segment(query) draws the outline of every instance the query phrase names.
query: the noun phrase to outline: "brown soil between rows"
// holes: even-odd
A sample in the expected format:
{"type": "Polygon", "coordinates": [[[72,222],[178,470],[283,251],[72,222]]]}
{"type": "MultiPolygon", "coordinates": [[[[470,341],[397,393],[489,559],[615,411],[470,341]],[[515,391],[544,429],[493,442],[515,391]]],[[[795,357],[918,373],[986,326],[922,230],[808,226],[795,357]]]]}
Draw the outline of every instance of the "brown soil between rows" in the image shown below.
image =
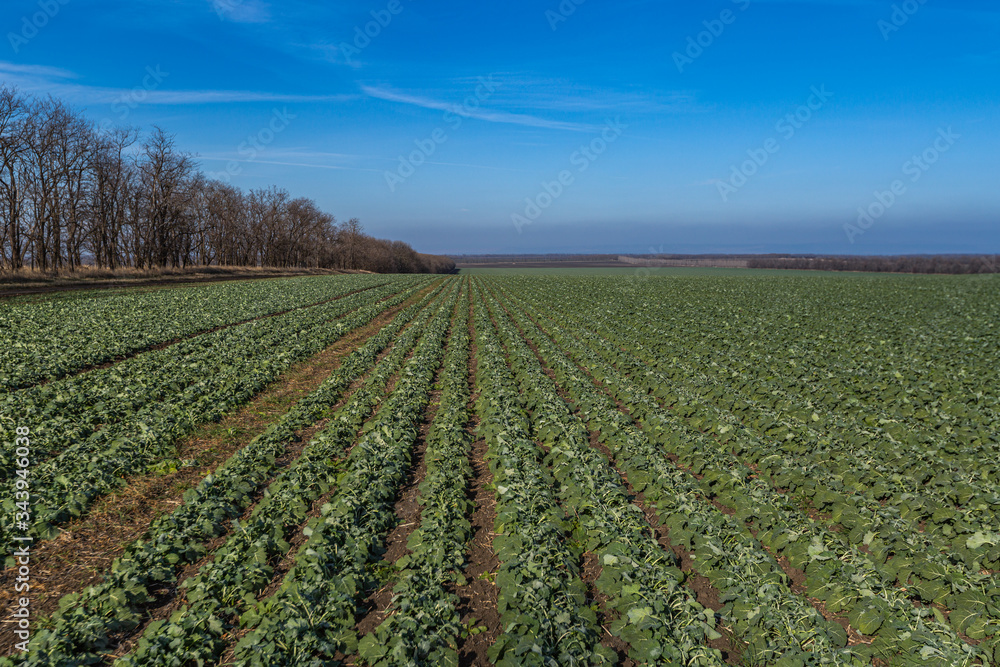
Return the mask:
{"type": "Polygon", "coordinates": [[[637,667],[638,663],[628,656],[629,645],[610,632],[609,625],[620,617],[617,612],[608,608],[607,604],[609,600],[608,596],[597,589],[595,583],[602,573],[603,569],[597,556],[592,552],[587,552],[583,555],[580,576],[587,588],[588,601],[596,607],[598,623],[601,629],[601,645],[614,651],[618,660],[617,664],[621,667],[637,667]]]}
{"type": "MultiPolygon", "coordinates": [[[[873,641],[872,637],[867,637],[851,626],[848,617],[830,612],[822,601],[816,598],[808,596],[805,584],[806,576],[803,571],[793,567],[784,556],[777,556],[769,549],[761,545],[770,555],[789,579],[791,591],[807,600],[826,620],[837,623],[843,627],[848,635],[848,645],[869,644],[873,641]]],[[[723,514],[734,518],[737,513],[735,509],[724,504],[716,498],[707,498],[708,502],[723,514]]],[[[699,481],[705,476],[695,473],[681,463],[675,454],[668,453],[667,457],[679,468],[699,481]]],[[[821,520],[829,517],[815,511],[807,513],[815,520],[821,520]]],[[[658,405],[664,410],[673,410],[673,406],[668,405],[661,399],[655,398],[658,405]]],[[[757,531],[748,522],[747,527],[755,538],[757,531]]],[[[717,436],[712,435],[700,430],[702,434],[712,437],[717,440],[717,436]]],[[[774,489],[780,493],[787,495],[787,490],[774,489]]],[[[742,463],[742,459],[736,458],[742,463]]]]}
{"type": "MultiPolygon", "coordinates": [[[[274,595],[284,583],[286,577],[294,565],[296,556],[301,548],[309,539],[304,530],[313,521],[322,516],[322,509],[338,491],[338,487],[334,486],[314,501],[302,522],[290,531],[290,537],[287,537],[289,548],[274,565],[270,583],[254,595],[257,601],[264,600],[274,595]]],[[[243,637],[252,632],[253,628],[239,625],[237,619],[232,619],[237,625],[234,630],[223,638],[227,640],[228,645],[219,660],[219,664],[224,665],[233,664],[235,657],[235,648],[243,637]]],[[[350,454],[362,434],[360,429],[355,435],[351,446],[345,449],[341,460],[345,460],[350,454]]],[[[352,387],[352,391],[362,384],[360,380],[352,387]]]]}
{"type": "MultiPolygon", "coordinates": [[[[699,604],[717,613],[723,608],[720,591],[708,579],[697,571],[692,552],[680,545],[676,545],[670,540],[669,530],[663,523],[658,513],[647,500],[644,493],[637,493],[629,481],[627,475],[614,464],[614,457],[608,448],[599,441],[599,435],[592,431],[590,435],[590,444],[607,457],[626,486],[636,505],[644,514],[662,549],[676,558],[682,571],[687,576],[685,584],[694,595],[699,604]]],[[[741,665],[743,647],[740,641],[720,620],[715,628],[723,637],[706,643],[709,647],[719,650],[727,664],[741,665]]]]}
{"type": "MultiPolygon", "coordinates": [[[[637,663],[628,657],[629,645],[611,632],[608,626],[618,618],[617,612],[607,608],[608,597],[598,589],[595,584],[603,569],[596,554],[587,551],[581,558],[580,576],[587,589],[587,600],[597,606],[598,622],[601,629],[600,645],[613,650],[618,658],[618,664],[624,667],[634,667],[637,663]]],[[[527,337],[519,324],[511,316],[511,321],[535,356],[544,374],[552,381],[558,395],[572,409],[572,400],[565,388],[559,384],[554,371],[546,365],[534,341],[527,337]]],[[[509,318],[510,314],[508,306],[493,293],[509,318]]],[[[591,433],[591,445],[596,442],[596,434],[591,433]]],[[[550,449],[538,443],[547,454],[550,449]]],[[[611,461],[613,461],[607,450],[603,450],[611,461]]]]}
{"type": "MultiPolygon", "coordinates": [[[[476,438],[481,421],[474,409],[468,430],[474,439],[470,459],[473,476],[467,493],[474,509],[470,518],[472,534],[466,553],[466,566],[463,572],[467,584],[456,586],[453,591],[460,599],[458,610],[463,624],[480,629],[477,633],[461,637],[458,648],[459,664],[463,667],[478,667],[492,664],[486,654],[502,632],[498,606],[498,592],[493,579],[501,564],[492,546],[496,513],[496,498],[492,487],[493,476],[486,459],[488,448],[484,439],[476,438]]],[[[478,351],[474,330],[473,307],[470,303],[469,325],[471,349],[469,364],[469,376],[472,393],[470,404],[474,406],[480,395],[475,380],[478,368],[478,351]]]]}
{"type": "MultiPolygon", "coordinates": [[[[181,496],[279,418],[300,400],[318,387],[340,364],[341,360],[392,319],[401,310],[425,295],[433,285],[413,296],[406,302],[383,313],[367,325],[347,335],[317,355],[292,367],[247,405],[218,422],[203,425],[177,446],[176,459],[195,459],[197,465],[170,474],[141,476],[130,480],[128,485],[98,500],[86,515],[66,525],[56,539],[35,544],[32,551],[32,601],[35,618],[48,616],[57,609],[60,598],[99,582],[113,561],[122,554],[127,546],[142,536],[157,517],[171,512],[182,503],[181,496]]],[[[0,574],[0,607],[8,607],[12,598],[14,570],[9,569],[0,574]]],[[[11,629],[5,623],[0,629],[0,646],[13,645],[11,629]]],[[[301,441],[292,448],[303,446],[301,441]]]]}
{"type": "MultiPolygon", "coordinates": [[[[144,623],[132,631],[112,638],[112,648],[107,649],[108,657],[104,663],[110,665],[115,658],[125,655],[132,651],[150,623],[167,618],[186,603],[185,593],[180,584],[192,577],[196,576],[201,569],[213,560],[215,551],[227,541],[229,535],[228,531],[206,544],[206,556],[196,562],[185,565],[177,575],[175,582],[156,590],[151,591],[155,596],[154,601],[144,606],[141,610],[145,617],[144,623]]],[[[279,473],[286,468],[300,456],[308,443],[326,424],[329,420],[323,420],[309,428],[298,432],[296,441],[288,446],[282,456],[276,459],[272,469],[275,473],[279,473]]],[[[253,501],[245,509],[238,519],[241,523],[250,518],[266,486],[253,495],[253,501]]]]}
{"type": "MultiPolygon", "coordinates": [[[[322,508],[337,491],[337,487],[332,487],[314,502],[300,525],[291,532],[291,537],[287,539],[290,548],[281,557],[275,565],[270,584],[256,595],[257,600],[265,599],[273,594],[279,589],[288,573],[294,564],[295,556],[308,539],[303,530],[307,524],[320,516],[322,508]]],[[[223,665],[232,664],[234,660],[234,651],[236,646],[243,637],[251,632],[252,628],[238,627],[223,638],[228,641],[228,647],[223,653],[218,664],[223,665]]],[[[344,457],[349,456],[351,447],[345,451],[344,457]]]]}
{"type": "MultiPolygon", "coordinates": [[[[466,585],[455,587],[453,592],[459,597],[458,611],[463,624],[478,629],[477,633],[462,637],[459,642],[459,664],[465,667],[492,665],[486,654],[502,632],[500,617],[498,610],[498,591],[493,579],[501,564],[492,546],[494,525],[496,517],[496,501],[492,486],[493,476],[485,459],[487,448],[485,440],[478,440],[473,444],[471,464],[474,473],[468,494],[475,508],[471,517],[472,535],[466,554],[467,564],[463,574],[466,580],[466,585]]],[[[478,428],[478,417],[474,426],[478,428]]]]}
{"type": "MultiPolygon", "coordinates": [[[[303,529],[309,521],[320,516],[322,507],[337,489],[332,487],[328,492],[312,503],[310,509],[300,526],[290,532],[289,549],[276,564],[270,584],[257,595],[258,600],[270,597],[281,585],[285,576],[294,563],[294,556],[306,539],[303,529]]],[[[148,615],[142,627],[127,635],[127,640],[118,645],[117,652],[121,656],[132,650],[146,628],[150,623],[166,618],[186,603],[183,591],[178,584],[171,584],[157,600],[142,610],[148,615]]],[[[273,470],[277,473],[296,461],[312,438],[329,424],[329,418],[324,418],[307,429],[297,432],[297,438],[274,463],[273,470]]],[[[207,544],[207,555],[200,561],[186,565],[178,575],[176,582],[182,582],[195,575],[213,559],[212,553],[227,540],[227,533],[207,544]]],[[[352,382],[342,396],[329,410],[331,414],[342,408],[365,382],[371,373],[367,373],[352,382]]],[[[251,515],[264,486],[238,520],[243,521],[251,515]]],[[[247,631],[241,628],[230,636],[231,649],[247,631]]],[[[339,458],[346,458],[362,434],[360,429],[352,439],[352,443],[339,458]]],[[[377,355],[376,365],[392,352],[391,345],[377,355]]],[[[408,323],[404,330],[414,324],[408,323]]]]}
{"type": "MultiPolygon", "coordinates": [[[[618,664],[624,667],[633,667],[638,664],[628,656],[629,645],[611,632],[608,626],[620,617],[617,612],[607,608],[608,597],[598,589],[595,584],[603,569],[596,554],[592,552],[585,552],[580,559],[580,577],[586,588],[588,602],[597,607],[598,623],[601,630],[600,644],[614,652],[618,659],[618,664]]],[[[566,389],[560,385],[554,371],[545,362],[534,341],[527,337],[522,327],[511,315],[508,305],[500,299],[496,293],[490,291],[535,357],[542,371],[552,382],[558,396],[573,410],[573,402],[566,389]]],[[[536,441],[537,445],[547,456],[550,452],[550,448],[536,441]]],[[[568,512],[560,499],[559,506],[568,512]]]]}
{"type": "MultiPolygon", "coordinates": [[[[771,474],[763,474],[757,464],[731,451],[733,458],[754,472],[749,479],[758,479],[767,484],[778,494],[792,498],[800,504],[800,511],[833,533],[842,533],[846,530],[843,525],[834,521],[831,513],[822,511],[815,507],[814,500],[792,492],[789,488],[778,486],[771,474]]],[[[847,630],[850,645],[869,644],[874,640],[862,634],[852,627],[846,617],[832,613],[820,599],[806,596],[805,573],[792,567],[784,557],[776,557],[770,554],[793,583],[792,591],[806,598],[826,619],[837,623],[847,630]]],[[[893,586],[905,593],[915,606],[920,606],[922,602],[908,592],[903,582],[896,582],[893,586]]],[[[711,503],[723,513],[733,517],[737,511],[720,503],[715,499],[710,499],[711,503]]],[[[680,463],[675,455],[669,455],[676,466],[700,480],[704,475],[696,475],[680,463]]],[[[754,426],[748,422],[744,416],[737,413],[736,417],[741,425],[752,432],[756,432],[754,426]]],[[[677,406],[667,404],[665,400],[654,396],[654,400],[662,409],[672,411],[677,406]]],[[[975,646],[981,643],[959,632],[958,636],[966,643],[975,646]]],[[[915,527],[917,533],[926,533],[926,520],[920,520],[915,527]]],[[[723,444],[716,435],[705,430],[697,429],[701,434],[711,437],[719,444],[723,444]]],[[[600,337],[607,343],[625,352],[629,350],[600,335],[600,337]]],[[[853,544],[855,548],[866,554],[870,553],[869,546],[862,544],[853,544]]],[[[995,575],[997,571],[981,570],[980,574],[988,576],[995,575]]],[[[940,605],[936,605],[947,616],[951,612],[940,605]]],[[[882,498],[880,505],[885,506],[888,501],[882,498]]],[[[889,563],[898,556],[894,555],[889,558],[889,563]]],[[[750,526],[751,531],[756,537],[756,531],[750,526]]],[[[853,491],[848,495],[856,495],[853,491]]]]}
{"type": "MultiPolygon", "coordinates": [[[[304,531],[309,523],[322,515],[322,508],[338,491],[338,487],[334,486],[325,494],[312,503],[309,511],[301,524],[292,530],[288,539],[289,549],[276,564],[269,584],[256,594],[256,600],[262,601],[276,594],[285,582],[286,576],[295,564],[296,557],[300,549],[309,540],[304,531]]],[[[393,391],[406,364],[415,354],[419,338],[407,352],[399,370],[388,380],[381,397],[364,420],[365,424],[375,417],[393,391]]],[[[232,664],[235,659],[235,649],[240,640],[252,631],[252,628],[239,626],[226,636],[228,646],[219,660],[219,664],[232,664]]],[[[336,405],[334,410],[339,409],[348,401],[350,396],[367,381],[367,376],[355,380],[345,394],[345,398],[336,405]]],[[[342,458],[346,459],[364,435],[364,423],[352,437],[350,447],[346,448],[342,458]]],[[[377,356],[376,365],[392,353],[394,345],[390,344],[377,356]]],[[[412,321],[404,327],[403,332],[414,325],[412,321]]],[[[338,653],[334,659],[343,660],[344,656],[338,653]]],[[[348,658],[348,664],[352,664],[355,658],[348,658]]],[[[424,460],[422,451],[419,460],[424,460]]]]}
{"type": "MultiPolygon", "coordinates": [[[[388,533],[384,545],[386,550],[382,557],[382,562],[386,564],[394,564],[405,555],[410,553],[407,544],[410,536],[420,523],[421,511],[419,486],[426,477],[427,469],[426,459],[427,437],[439,406],[441,392],[436,390],[431,394],[419,432],[407,480],[401,488],[394,509],[399,524],[388,533]]],[[[393,597],[394,580],[370,594],[362,604],[362,612],[355,629],[359,637],[372,633],[385,619],[393,597]]]]}
{"type": "MultiPolygon", "coordinates": [[[[847,633],[849,646],[872,643],[875,638],[866,636],[850,625],[850,621],[846,616],[835,614],[828,609],[823,601],[808,595],[806,584],[807,579],[805,572],[798,568],[793,567],[785,556],[776,556],[771,549],[761,545],[776,562],[790,581],[792,592],[808,600],[817,611],[827,620],[839,624],[847,633]]],[[[756,536],[756,529],[752,533],[756,536]]]]}

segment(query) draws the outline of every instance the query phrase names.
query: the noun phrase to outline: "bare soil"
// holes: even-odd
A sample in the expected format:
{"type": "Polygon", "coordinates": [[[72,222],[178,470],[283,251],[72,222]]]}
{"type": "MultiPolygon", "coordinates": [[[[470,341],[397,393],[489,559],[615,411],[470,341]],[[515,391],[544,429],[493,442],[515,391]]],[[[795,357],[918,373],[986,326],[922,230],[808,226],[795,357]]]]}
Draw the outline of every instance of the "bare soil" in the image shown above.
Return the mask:
{"type": "MultiPolygon", "coordinates": [[[[453,592],[461,599],[458,608],[462,623],[480,630],[475,634],[469,634],[459,640],[459,660],[462,667],[490,665],[487,653],[502,631],[497,601],[498,597],[494,577],[500,566],[499,560],[492,547],[493,531],[496,515],[496,498],[492,487],[493,476],[486,460],[487,445],[484,439],[476,439],[472,447],[471,464],[474,474],[467,494],[474,508],[470,521],[473,530],[466,557],[467,565],[463,573],[467,583],[463,586],[457,586],[453,592]]],[[[478,358],[473,329],[472,307],[470,305],[469,330],[472,343],[469,364],[469,377],[473,392],[471,402],[473,406],[480,395],[475,386],[478,358]]],[[[468,430],[473,437],[477,434],[480,422],[478,415],[474,412],[468,430]]]]}
{"type": "MultiPolygon", "coordinates": [[[[441,391],[433,391],[430,396],[413,454],[413,462],[405,483],[401,488],[394,509],[398,524],[386,537],[383,563],[393,565],[405,555],[411,553],[406,546],[411,534],[419,526],[422,508],[419,501],[420,493],[419,486],[425,478],[427,472],[426,457],[427,443],[426,439],[439,406],[441,391]]],[[[367,597],[362,606],[363,612],[355,628],[359,637],[373,632],[385,619],[393,597],[394,582],[390,581],[367,597]]]]}
{"type": "Polygon", "coordinates": [[[607,607],[608,597],[595,587],[595,582],[600,577],[603,570],[597,555],[591,552],[586,552],[583,557],[581,572],[581,577],[587,588],[588,601],[597,607],[598,622],[601,628],[601,645],[614,651],[619,659],[617,664],[623,667],[636,667],[637,663],[628,656],[629,646],[618,637],[612,634],[608,627],[620,617],[617,612],[607,607]]]}

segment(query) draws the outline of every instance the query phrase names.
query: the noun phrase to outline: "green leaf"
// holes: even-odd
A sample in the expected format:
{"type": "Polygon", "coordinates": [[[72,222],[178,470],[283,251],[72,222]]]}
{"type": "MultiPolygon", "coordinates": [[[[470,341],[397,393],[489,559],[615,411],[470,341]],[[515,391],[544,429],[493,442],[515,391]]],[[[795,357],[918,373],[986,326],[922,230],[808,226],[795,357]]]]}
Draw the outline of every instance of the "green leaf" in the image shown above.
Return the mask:
{"type": "Polygon", "coordinates": [[[376,662],[385,656],[390,647],[382,643],[376,634],[372,633],[365,636],[358,642],[358,653],[361,658],[370,663],[376,662]]]}
{"type": "Polygon", "coordinates": [[[637,625],[653,614],[653,609],[647,606],[645,607],[633,607],[628,612],[628,617],[631,624],[637,625]]]}
{"type": "Polygon", "coordinates": [[[996,544],[996,538],[993,536],[988,536],[982,532],[976,532],[974,535],[968,538],[966,544],[968,549],[973,550],[978,549],[983,546],[996,544]]]}

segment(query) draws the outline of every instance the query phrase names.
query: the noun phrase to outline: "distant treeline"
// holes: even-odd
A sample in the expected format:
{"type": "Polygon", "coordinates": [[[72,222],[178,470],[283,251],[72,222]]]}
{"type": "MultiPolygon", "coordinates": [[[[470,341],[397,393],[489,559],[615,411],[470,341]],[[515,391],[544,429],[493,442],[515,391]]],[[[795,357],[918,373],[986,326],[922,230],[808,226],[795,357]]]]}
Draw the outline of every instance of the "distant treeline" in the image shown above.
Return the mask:
{"type": "Polygon", "coordinates": [[[574,262],[617,262],[619,254],[582,255],[564,254],[527,254],[523,255],[503,254],[486,254],[484,255],[450,255],[449,257],[458,264],[500,264],[507,263],[574,262]]]}
{"type": "Polygon", "coordinates": [[[598,254],[593,255],[573,254],[530,254],[526,255],[451,255],[452,259],[460,266],[488,265],[493,266],[522,265],[555,267],[592,265],[629,267],[634,266],[687,266],[870,272],[945,274],[979,274],[1000,272],[1000,255],[932,255],[888,256],[836,256],[781,254],[651,254],[622,255],[598,254]]]}
{"type": "Polygon", "coordinates": [[[235,266],[325,268],[401,273],[454,271],[454,263],[447,257],[422,255],[403,242],[379,240],[366,235],[357,218],[341,223],[307,198],[293,198],[287,191],[274,187],[246,191],[206,176],[197,169],[193,155],[176,150],[173,137],[158,127],[144,135],[133,127],[101,128],[57,99],[28,97],[11,88],[0,86],[0,270],[72,271],[84,265],[113,270],[121,268],[149,269],[206,266],[235,266]]]}
{"type": "Polygon", "coordinates": [[[1000,272],[1000,255],[941,255],[929,256],[919,255],[917,256],[759,256],[748,258],[747,268],[873,272],[935,274],[979,274],[1000,272]]]}

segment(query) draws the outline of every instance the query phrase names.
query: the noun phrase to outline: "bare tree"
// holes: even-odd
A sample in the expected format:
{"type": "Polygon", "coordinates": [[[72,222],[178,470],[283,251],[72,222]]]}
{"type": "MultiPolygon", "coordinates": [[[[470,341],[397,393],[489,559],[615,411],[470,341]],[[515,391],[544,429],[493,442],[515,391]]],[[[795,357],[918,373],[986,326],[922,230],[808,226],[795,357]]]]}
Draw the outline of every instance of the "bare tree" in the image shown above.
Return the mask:
{"type": "Polygon", "coordinates": [[[345,249],[345,255],[346,265],[342,268],[346,268],[354,270],[358,268],[358,255],[360,251],[364,234],[363,226],[358,218],[352,218],[341,225],[340,232],[345,249]]]}
{"type": "Polygon", "coordinates": [[[89,247],[97,267],[114,269],[127,263],[122,244],[122,237],[128,222],[128,197],[135,185],[136,172],[130,159],[126,155],[126,151],[138,140],[138,131],[133,128],[118,128],[96,137],[93,157],[91,163],[93,186],[90,193],[89,210],[90,225],[88,231],[89,247]]]}
{"type": "Polygon", "coordinates": [[[141,264],[150,267],[178,266],[185,233],[189,232],[185,225],[193,193],[191,180],[195,172],[193,159],[189,154],[176,151],[174,138],[156,126],[152,134],[143,145],[143,152],[138,162],[140,188],[145,198],[143,218],[139,224],[140,234],[144,242],[141,264]]]}
{"type": "Polygon", "coordinates": [[[192,156],[176,149],[175,138],[156,126],[135,153],[141,132],[129,127],[98,131],[91,122],[55,98],[33,99],[4,86],[0,90],[0,268],[19,269],[26,264],[44,271],[63,269],[73,271],[86,263],[113,270],[127,266],[141,268],[221,265],[338,268],[400,272],[449,270],[450,260],[417,254],[407,244],[369,238],[357,217],[341,224],[306,197],[293,199],[287,191],[276,187],[255,189],[245,193],[232,185],[210,180],[197,170],[192,156]]]}
{"type": "Polygon", "coordinates": [[[25,102],[14,89],[3,87],[0,91],[0,196],[3,200],[0,215],[2,255],[0,261],[3,265],[15,270],[22,268],[26,249],[23,240],[24,233],[22,215],[25,193],[19,179],[19,174],[26,146],[23,133],[27,110],[25,102]]]}

